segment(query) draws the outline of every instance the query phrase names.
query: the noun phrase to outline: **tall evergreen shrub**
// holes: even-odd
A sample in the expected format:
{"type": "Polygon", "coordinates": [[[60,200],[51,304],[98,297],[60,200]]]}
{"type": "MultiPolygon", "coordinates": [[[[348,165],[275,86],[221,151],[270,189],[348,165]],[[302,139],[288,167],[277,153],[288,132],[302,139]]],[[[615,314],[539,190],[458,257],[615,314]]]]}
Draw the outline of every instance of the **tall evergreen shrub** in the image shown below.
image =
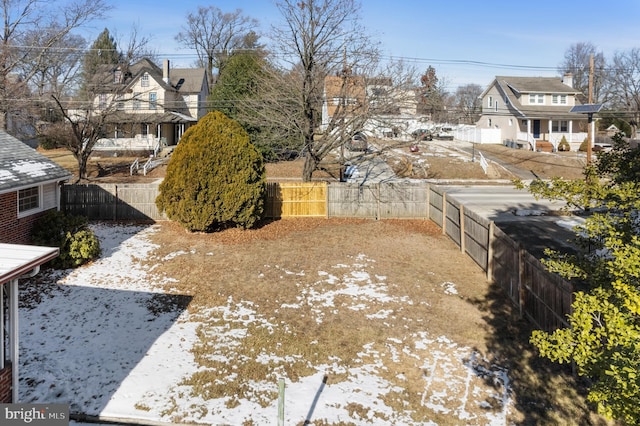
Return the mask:
{"type": "Polygon", "coordinates": [[[160,194],[155,201],[158,209],[165,212],[169,218],[182,224],[187,230],[209,232],[230,227],[251,228],[260,219],[264,210],[264,199],[266,175],[262,156],[256,148],[250,143],[248,135],[236,121],[230,119],[218,111],[208,114],[186,132],[176,148],[168,165],[166,175],[159,188],[160,194]]]}

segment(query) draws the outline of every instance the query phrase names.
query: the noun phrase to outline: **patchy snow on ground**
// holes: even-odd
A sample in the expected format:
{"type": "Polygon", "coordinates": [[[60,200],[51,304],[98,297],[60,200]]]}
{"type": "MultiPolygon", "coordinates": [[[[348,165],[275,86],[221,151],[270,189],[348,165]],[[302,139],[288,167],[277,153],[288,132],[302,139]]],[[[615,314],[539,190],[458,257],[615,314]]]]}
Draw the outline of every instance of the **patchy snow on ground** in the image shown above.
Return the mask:
{"type": "MultiPolygon", "coordinates": [[[[99,260],[76,270],[42,274],[44,279],[40,287],[21,295],[20,322],[20,401],[26,403],[69,403],[71,412],[106,418],[125,418],[154,422],[169,422],[173,419],[201,424],[277,424],[278,398],[266,404],[246,399],[231,408],[226,399],[207,399],[192,396],[191,389],[181,381],[200,369],[191,351],[197,340],[198,318],[189,316],[184,308],[189,300],[164,299],[159,285],[173,282],[171,277],[159,277],[141,263],[155,248],[148,237],[159,228],[153,226],[93,225],[104,252],[99,260]],[[176,309],[167,309],[167,303],[176,309]]],[[[394,357],[407,356],[420,360],[425,381],[421,399],[423,406],[452,419],[451,424],[505,425],[511,403],[510,387],[507,371],[484,360],[471,348],[460,346],[443,336],[431,336],[426,330],[418,334],[389,340],[387,344],[394,357]]],[[[326,370],[341,374],[341,364],[315,366],[316,373],[295,382],[287,381],[285,393],[285,424],[314,424],[314,419],[321,419],[322,424],[345,423],[363,425],[436,424],[429,419],[417,424],[407,412],[398,412],[385,404],[385,397],[392,393],[402,393],[403,389],[384,378],[388,353],[382,354],[371,345],[361,349],[359,368],[350,368],[342,382],[326,383],[326,370]],[[371,408],[364,416],[350,410],[347,402],[371,408]]],[[[330,291],[300,293],[299,304],[330,307],[335,297],[352,297],[354,310],[371,300],[382,302],[387,299],[386,277],[368,274],[368,265],[376,260],[357,255],[327,272],[318,270],[319,279],[326,283],[341,283],[330,291]]],[[[253,313],[251,304],[228,300],[225,306],[211,307],[211,311],[244,325],[267,320],[253,313]]],[[[235,333],[221,331],[215,338],[227,345],[235,345],[244,336],[234,327],[235,333]]],[[[457,297],[455,283],[446,282],[441,285],[445,293],[457,297]]],[[[278,383],[252,383],[257,393],[266,388],[277,389],[278,383]]],[[[382,309],[373,316],[383,318],[390,313],[382,309]]],[[[324,319],[319,309],[316,321],[321,323],[324,319]]],[[[281,269],[282,274],[302,274],[281,269]]],[[[296,309],[294,303],[280,309],[296,309]]],[[[187,253],[172,253],[166,259],[187,253]]]]}

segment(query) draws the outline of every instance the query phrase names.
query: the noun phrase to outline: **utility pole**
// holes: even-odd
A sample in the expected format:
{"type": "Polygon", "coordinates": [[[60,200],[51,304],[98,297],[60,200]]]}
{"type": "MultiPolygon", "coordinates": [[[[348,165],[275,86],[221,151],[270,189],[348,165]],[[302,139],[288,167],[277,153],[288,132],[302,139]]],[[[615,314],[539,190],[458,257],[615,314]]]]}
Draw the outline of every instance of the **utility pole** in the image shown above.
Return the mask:
{"type": "MultiPolygon", "coordinates": [[[[592,153],[593,139],[592,122],[593,124],[592,114],[589,114],[587,138],[588,139],[587,148],[587,165],[591,165],[592,153]]],[[[588,103],[593,105],[593,87],[594,65],[594,55],[590,54],[589,67],[588,92],[588,103]]]]}

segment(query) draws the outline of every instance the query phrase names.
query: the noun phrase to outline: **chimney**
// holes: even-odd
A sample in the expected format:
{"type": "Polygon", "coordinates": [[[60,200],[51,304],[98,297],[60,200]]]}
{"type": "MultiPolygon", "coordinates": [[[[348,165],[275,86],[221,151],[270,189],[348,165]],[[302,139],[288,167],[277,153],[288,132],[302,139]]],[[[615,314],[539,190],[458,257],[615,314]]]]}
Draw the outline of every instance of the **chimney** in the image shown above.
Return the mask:
{"type": "Polygon", "coordinates": [[[163,61],[163,81],[168,84],[170,83],[170,66],[168,58],[163,61]]]}
{"type": "Polygon", "coordinates": [[[562,81],[564,84],[573,88],[573,74],[569,72],[566,72],[563,77],[562,81]]]}

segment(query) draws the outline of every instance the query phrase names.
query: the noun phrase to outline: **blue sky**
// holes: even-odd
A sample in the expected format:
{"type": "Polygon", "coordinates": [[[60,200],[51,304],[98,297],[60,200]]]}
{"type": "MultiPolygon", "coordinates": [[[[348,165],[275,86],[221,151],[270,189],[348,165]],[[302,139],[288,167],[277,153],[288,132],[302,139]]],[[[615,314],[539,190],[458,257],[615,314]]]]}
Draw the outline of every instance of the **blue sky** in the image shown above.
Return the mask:
{"type": "MultiPolygon", "coordinates": [[[[493,0],[363,0],[361,11],[362,23],[371,36],[380,42],[385,55],[396,58],[403,58],[417,67],[421,71],[432,65],[441,79],[445,79],[448,90],[454,91],[457,86],[472,83],[487,86],[496,75],[529,76],[555,76],[566,50],[575,43],[588,42],[593,44],[609,58],[616,52],[640,46],[636,23],[640,17],[640,0],[612,0],[606,5],[583,0],[539,0],[530,2],[493,0]]],[[[203,0],[110,0],[113,7],[107,20],[97,23],[91,28],[85,28],[82,34],[91,42],[100,31],[106,27],[125,41],[135,23],[140,34],[149,37],[159,57],[171,59],[174,66],[191,66],[195,59],[195,52],[179,47],[173,38],[181,29],[187,13],[196,11],[199,6],[213,5],[226,12],[239,8],[247,15],[258,19],[264,32],[282,20],[272,0],[225,0],[214,2],[203,0]]]]}

